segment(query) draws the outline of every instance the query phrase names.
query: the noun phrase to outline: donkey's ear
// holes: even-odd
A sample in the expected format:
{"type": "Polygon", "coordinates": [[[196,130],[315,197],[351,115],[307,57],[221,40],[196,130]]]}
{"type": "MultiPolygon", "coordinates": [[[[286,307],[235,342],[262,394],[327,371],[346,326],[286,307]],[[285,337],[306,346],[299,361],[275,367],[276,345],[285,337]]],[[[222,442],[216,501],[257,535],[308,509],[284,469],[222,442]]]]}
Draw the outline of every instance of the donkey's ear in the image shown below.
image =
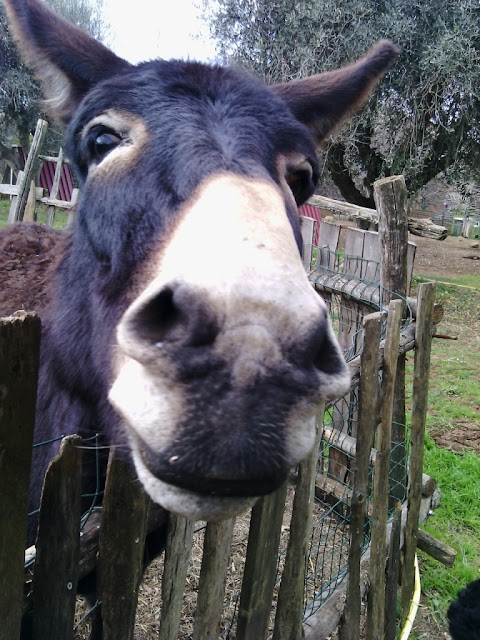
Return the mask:
{"type": "Polygon", "coordinates": [[[395,58],[399,55],[400,51],[394,44],[386,40],[378,43],[362,58],[353,64],[340,69],[319,74],[303,79],[275,85],[271,87],[288,105],[296,117],[311,129],[319,143],[339,124],[351,113],[359,108],[365,101],[377,82],[381,78],[395,58]]]}
{"type": "Polygon", "coordinates": [[[118,57],[108,49],[81,30],[47,8],[45,3],[34,0],[3,0],[13,33],[26,61],[34,70],[43,87],[46,99],[46,108],[51,115],[64,123],[68,122],[83,96],[98,82],[131,67],[128,62],[118,57]]]}

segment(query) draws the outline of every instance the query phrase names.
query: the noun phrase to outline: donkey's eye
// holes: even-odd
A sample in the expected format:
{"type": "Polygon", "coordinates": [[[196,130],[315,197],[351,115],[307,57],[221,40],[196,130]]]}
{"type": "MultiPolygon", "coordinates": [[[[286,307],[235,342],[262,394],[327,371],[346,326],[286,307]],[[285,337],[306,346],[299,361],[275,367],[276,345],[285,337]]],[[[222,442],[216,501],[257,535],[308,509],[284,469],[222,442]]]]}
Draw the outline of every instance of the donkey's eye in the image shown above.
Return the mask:
{"type": "Polygon", "coordinates": [[[104,158],[115,148],[120,145],[123,139],[120,135],[108,129],[103,127],[99,128],[95,128],[89,133],[88,144],[90,159],[99,162],[104,158]]]}
{"type": "Polygon", "coordinates": [[[286,180],[298,205],[306,200],[313,193],[315,186],[313,182],[313,170],[311,165],[307,160],[297,165],[289,168],[286,176],[286,180]]]}

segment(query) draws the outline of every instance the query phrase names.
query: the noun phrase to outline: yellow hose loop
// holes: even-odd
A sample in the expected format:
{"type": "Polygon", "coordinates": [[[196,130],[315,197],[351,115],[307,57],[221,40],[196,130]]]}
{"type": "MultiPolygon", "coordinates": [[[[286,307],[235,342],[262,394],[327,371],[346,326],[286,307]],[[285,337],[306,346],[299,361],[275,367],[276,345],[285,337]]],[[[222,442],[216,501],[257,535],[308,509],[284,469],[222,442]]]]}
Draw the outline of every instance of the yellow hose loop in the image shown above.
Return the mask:
{"type": "Polygon", "coordinates": [[[412,630],[413,624],[419,607],[421,590],[419,566],[418,563],[417,555],[415,555],[414,563],[415,573],[415,578],[414,591],[408,615],[401,633],[399,640],[407,640],[412,630]]]}

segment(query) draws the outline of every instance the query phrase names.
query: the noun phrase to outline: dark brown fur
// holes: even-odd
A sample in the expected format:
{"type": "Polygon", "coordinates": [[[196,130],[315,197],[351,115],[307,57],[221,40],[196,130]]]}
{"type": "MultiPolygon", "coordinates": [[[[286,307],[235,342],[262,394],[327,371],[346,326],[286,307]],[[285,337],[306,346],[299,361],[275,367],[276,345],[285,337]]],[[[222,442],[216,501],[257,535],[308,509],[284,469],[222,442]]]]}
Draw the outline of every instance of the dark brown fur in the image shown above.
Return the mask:
{"type": "Polygon", "coordinates": [[[18,310],[35,311],[41,314],[48,305],[50,294],[48,284],[59,260],[65,251],[68,241],[67,234],[46,227],[38,224],[22,224],[10,225],[0,232],[0,316],[8,316],[18,310]]]}

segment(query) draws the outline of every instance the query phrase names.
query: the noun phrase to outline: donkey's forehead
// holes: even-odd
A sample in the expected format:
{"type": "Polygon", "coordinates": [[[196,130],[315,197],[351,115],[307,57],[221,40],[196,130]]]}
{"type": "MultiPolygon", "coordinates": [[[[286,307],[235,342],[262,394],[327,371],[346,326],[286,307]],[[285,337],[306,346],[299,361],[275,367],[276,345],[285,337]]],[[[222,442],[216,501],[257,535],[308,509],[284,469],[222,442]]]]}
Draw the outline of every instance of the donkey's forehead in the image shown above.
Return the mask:
{"type": "Polygon", "coordinates": [[[187,136],[200,128],[208,132],[222,142],[222,133],[229,136],[229,142],[236,138],[245,140],[249,134],[263,142],[270,141],[268,151],[282,152],[294,150],[315,157],[315,145],[306,127],[295,118],[283,101],[263,83],[240,69],[204,65],[200,63],[156,60],[133,67],[116,76],[97,84],[85,97],[72,123],[70,131],[76,135],[83,129],[88,121],[109,109],[132,113],[143,118],[150,128],[157,129],[161,127],[165,134],[171,133],[175,136],[180,129],[187,136]]]}

